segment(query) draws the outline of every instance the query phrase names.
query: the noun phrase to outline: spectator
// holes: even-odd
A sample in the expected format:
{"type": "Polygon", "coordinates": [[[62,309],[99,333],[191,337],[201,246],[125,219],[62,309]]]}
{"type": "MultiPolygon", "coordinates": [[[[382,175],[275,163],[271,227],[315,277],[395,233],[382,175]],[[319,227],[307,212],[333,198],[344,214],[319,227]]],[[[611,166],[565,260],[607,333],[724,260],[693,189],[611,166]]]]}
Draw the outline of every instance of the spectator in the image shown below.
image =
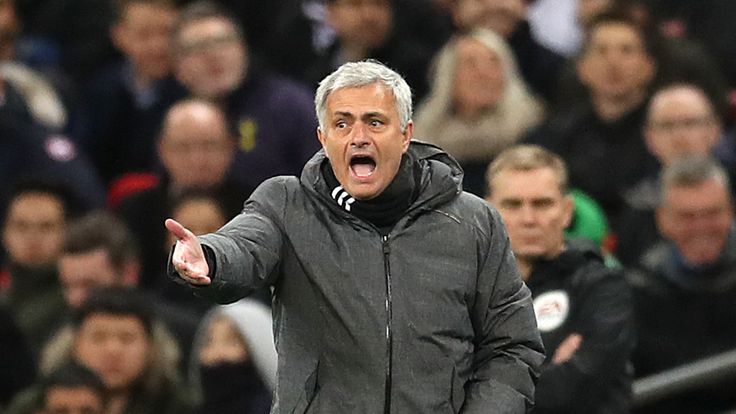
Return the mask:
{"type": "Polygon", "coordinates": [[[56,335],[46,346],[40,368],[42,373],[50,372],[66,363],[75,362],[85,366],[97,374],[105,384],[109,395],[108,414],[180,414],[193,412],[192,400],[180,383],[177,367],[179,351],[175,341],[152,312],[146,300],[129,289],[111,288],[94,292],[76,313],[72,323],[56,335]]]}
{"type": "Polygon", "coordinates": [[[564,240],[564,231],[572,219],[573,201],[568,193],[567,174],[564,163],[558,156],[537,146],[517,146],[502,152],[489,168],[489,201],[498,209],[508,229],[511,246],[523,278],[534,296],[534,310],[547,354],[537,386],[534,413],[629,413],[631,382],[630,357],[634,344],[634,325],[630,291],[621,272],[607,268],[597,248],[564,240]]]}
{"type": "Polygon", "coordinates": [[[83,85],[90,79],[91,75],[101,67],[118,57],[109,37],[104,35],[114,19],[114,2],[94,0],[15,0],[24,23],[24,32],[35,41],[31,53],[34,60],[61,70],[70,76],[75,85],[83,85]]]}
{"type": "Polygon", "coordinates": [[[222,414],[268,414],[271,406],[271,394],[275,386],[277,358],[273,337],[270,310],[261,303],[247,298],[233,304],[215,307],[202,321],[195,344],[190,372],[193,384],[202,394],[203,402],[200,410],[201,414],[217,413],[222,414]]]}
{"type": "Polygon", "coordinates": [[[10,200],[3,224],[2,235],[3,247],[7,254],[2,277],[2,295],[9,305],[34,356],[40,351],[41,345],[53,331],[59,320],[59,309],[63,309],[63,297],[58,280],[56,264],[61,250],[61,245],[69,211],[68,198],[63,188],[44,182],[29,182],[18,185],[10,200]]]}
{"type": "MultiPolygon", "coordinates": [[[[107,287],[138,287],[141,279],[141,264],[138,246],[133,236],[121,220],[109,213],[98,211],[86,215],[70,223],[64,237],[58,267],[59,277],[65,299],[65,310],[72,311],[79,309],[94,290],[107,287]]],[[[139,295],[147,295],[151,301],[153,310],[174,334],[184,357],[188,357],[199,316],[194,310],[177,306],[159,297],[156,292],[146,292],[139,295]]]]}
{"type": "Polygon", "coordinates": [[[118,206],[117,211],[137,238],[143,253],[143,273],[146,277],[141,280],[141,286],[147,288],[160,288],[153,278],[164,274],[163,269],[170,246],[165,249],[166,231],[160,223],[171,214],[171,204],[180,194],[197,189],[211,192],[224,207],[225,218],[229,219],[241,211],[244,202],[252,190],[229,178],[228,173],[233,163],[233,158],[242,155],[235,152],[235,144],[224,114],[215,104],[197,99],[188,99],[177,103],[169,109],[163,124],[157,148],[160,160],[165,170],[165,175],[158,185],[123,199],[118,206]]]}
{"type": "Polygon", "coordinates": [[[435,6],[424,0],[332,0],[326,1],[304,0],[292,0],[283,10],[274,29],[272,51],[268,54],[277,69],[316,88],[319,81],[342,63],[370,59],[378,60],[394,68],[405,76],[412,87],[415,102],[422,100],[428,91],[427,71],[432,56],[447,39],[451,33],[452,29],[449,19],[442,16],[435,6]]]}
{"type": "Polygon", "coordinates": [[[536,94],[542,97],[547,101],[551,99],[555,84],[565,61],[564,57],[540,44],[532,35],[528,21],[529,1],[525,0],[457,0],[453,12],[453,20],[457,28],[462,32],[466,32],[478,27],[486,28],[494,31],[506,39],[514,54],[523,78],[536,94]]]}
{"type": "Polygon", "coordinates": [[[25,107],[23,102],[8,84],[4,83],[0,75],[0,174],[3,178],[0,182],[0,212],[4,211],[8,196],[17,181],[31,177],[36,179],[53,180],[70,188],[81,209],[102,205],[104,198],[104,188],[93,167],[70,139],[63,135],[50,133],[30,119],[30,115],[23,115],[25,107]]]}
{"type": "MultiPolygon", "coordinates": [[[[629,274],[629,281],[633,288],[639,337],[633,360],[637,376],[642,377],[676,367],[721,352],[733,350],[736,339],[736,241],[733,201],[728,176],[718,162],[710,158],[689,157],[678,160],[665,168],[662,177],[662,199],[656,210],[656,223],[663,240],[645,252],[638,267],[629,274]]],[[[725,378],[709,384],[701,384],[672,397],[640,408],[642,413],[720,413],[736,407],[734,391],[736,380],[725,378]]]]}
{"type": "MultiPolygon", "coordinates": [[[[645,30],[651,38],[652,51],[658,64],[657,72],[653,84],[658,87],[677,82],[684,82],[699,85],[709,96],[721,117],[727,114],[728,99],[727,90],[728,85],[722,70],[718,66],[713,56],[697,41],[687,37],[670,33],[660,22],[652,10],[657,8],[653,1],[642,0],[580,0],[578,6],[578,19],[584,32],[589,32],[591,23],[595,21],[598,15],[611,12],[627,14],[645,30]]],[[[584,87],[574,79],[573,70],[569,70],[559,82],[554,107],[562,111],[585,96],[584,87]]]]}
{"type": "Polygon", "coordinates": [[[75,363],[71,363],[60,368],[42,380],[37,387],[26,391],[17,398],[13,407],[9,408],[8,414],[105,414],[108,397],[108,393],[104,383],[96,374],[87,368],[75,363]]]}
{"type": "Polygon", "coordinates": [[[528,137],[527,141],[547,148],[563,157],[570,174],[571,185],[582,190],[599,202],[606,213],[613,231],[617,232],[619,216],[624,206],[623,194],[640,180],[657,162],[647,150],[642,136],[649,85],[655,73],[656,63],[649,49],[647,37],[638,24],[625,14],[606,13],[599,15],[592,25],[582,53],[577,63],[577,74],[589,92],[589,99],[566,112],[554,116],[528,137]]]}
{"type": "Polygon", "coordinates": [[[57,88],[44,74],[18,59],[18,44],[21,33],[22,23],[17,12],[15,0],[3,0],[0,4],[0,77],[16,92],[28,111],[29,120],[55,132],[68,132],[68,124],[70,116],[67,106],[69,102],[65,102],[57,88]]]}
{"type": "Polygon", "coordinates": [[[543,104],[531,94],[518,72],[516,62],[503,37],[483,28],[449,41],[436,58],[432,79],[432,89],[430,94],[417,110],[415,132],[418,137],[441,147],[460,162],[465,174],[463,183],[465,190],[480,196],[484,195],[486,189],[485,178],[486,167],[500,151],[522,138],[524,134],[543,119],[543,104]]]}
{"type": "Polygon", "coordinates": [[[314,135],[316,124],[312,103],[313,93],[302,85],[274,76],[264,69],[259,69],[251,58],[240,26],[227,12],[206,1],[189,4],[181,13],[174,30],[173,45],[176,76],[192,95],[217,103],[225,110],[228,120],[238,133],[237,148],[239,155],[235,160],[231,173],[232,178],[248,188],[253,188],[266,178],[281,174],[298,174],[304,164],[319,147],[314,135]]]}
{"type": "Polygon", "coordinates": [[[734,147],[731,137],[726,136],[716,108],[704,90],[693,84],[676,83],[662,87],[655,92],[648,106],[647,119],[644,132],[647,148],[658,160],[659,166],[651,171],[625,194],[626,209],[619,227],[616,255],[626,265],[637,265],[640,255],[659,240],[659,235],[655,224],[654,211],[660,200],[659,174],[661,169],[684,157],[712,155],[718,157],[723,165],[728,165],[727,171],[732,171],[734,166],[734,147]]]}
{"type": "Polygon", "coordinates": [[[155,149],[158,130],[167,109],[183,92],[173,78],[169,39],[177,16],[177,11],[174,0],[122,0],[114,2],[117,14],[109,32],[114,45],[122,52],[123,58],[97,72],[86,88],[85,98],[89,125],[81,141],[105,182],[109,183],[127,172],[140,171],[157,171],[159,167],[155,149]]]}

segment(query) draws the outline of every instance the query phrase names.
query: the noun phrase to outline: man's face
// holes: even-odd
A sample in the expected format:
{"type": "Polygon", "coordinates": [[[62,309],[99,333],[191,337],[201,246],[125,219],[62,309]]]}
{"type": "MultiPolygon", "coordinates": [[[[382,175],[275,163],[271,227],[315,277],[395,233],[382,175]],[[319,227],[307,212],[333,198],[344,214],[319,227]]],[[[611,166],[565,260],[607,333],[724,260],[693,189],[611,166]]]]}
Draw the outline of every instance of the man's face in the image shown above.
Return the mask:
{"type": "Polygon", "coordinates": [[[506,169],[498,173],[491,182],[491,195],[488,200],[497,208],[503,219],[509,234],[513,251],[520,260],[532,261],[541,258],[554,258],[564,249],[564,230],[569,224],[572,216],[573,206],[572,200],[561,192],[558,179],[551,168],[539,168],[529,171],[506,169]]]}
{"type": "Polygon", "coordinates": [[[476,112],[492,107],[498,103],[503,95],[505,87],[505,76],[502,64],[499,57],[476,39],[465,37],[458,42],[456,50],[456,63],[454,83],[454,100],[456,107],[462,112],[476,112]]]}
{"type": "Polygon", "coordinates": [[[577,65],[578,74],[582,82],[587,86],[594,97],[617,100],[624,99],[631,96],[643,95],[644,91],[654,74],[654,62],[646,50],[643,40],[639,31],[627,24],[615,22],[608,22],[597,25],[593,28],[589,39],[589,43],[577,65]]]}
{"type": "Polygon", "coordinates": [[[75,355],[77,360],[97,374],[112,392],[128,390],[144,373],[149,363],[151,344],[143,323],[137,318],[133,316],[117,315],[100,313],[89,315],[80,326],[75,343],[75,355]]]}
{"type": "Polygon", "coordinates": [[[191,22],[182,28],[175,39],[178,52],[176,59],[176,76],[194,96],[206,99],[221,99],[238,88],[246,76],[247,64],[247,53],[244,40],[239,36],[235,27],[226,20],[218,18],[209,18],[191,22]]]}
{"type": "Polygon", "coordinates": [[[78,254],[64,254],[60,257],[58,266],[59,276],[64,296],[68,306],[75,309],[82,305],[91,292],[97,288],[117,285],[121,283],[122,273],[114,267],[110,260],[107,252],[103,248],[78,254]]]}
{"type": "Polygon", "coordinates": [[[102,399],[94,390],[84,386],[70,387],[54,386],[47,391],[45,409],[41,412],[44,414],[102,414],[104,408],[102,399]]]}
{"type": "Polygon", "coordinates": [[[453,18],[456,26],[463,30],[467,30],[479,27],[486,28],[494,31],[503,37],[508,37],[514,32],[519,22],[526,18],[527,10],[527,6],[524,0],[458,0],[453,11],[453,18]]]}
{"type": "Polygon", "coordinates": [[[112,28],[111,33],[113,41],[118,48],[130,59],[139,75],[152,79],[160,79],[168,75],[171,69],[170,48],[170,38],[176,17],[176,9],[167,6],[139,2],[130,4],[126,7],[119,23],[112,28]]]}
{"type": "Polygon", "coordinates": [[[709,155],[718,141],[720,134],[720,127],[704,94],[694,89],[682,87],[663,91],[657,94],[650,103],[649,115],[645,131],[646,142],[650,151],[659,159],[662,164],[667,165],[678,159],[691,155],[702,156],[709,155]]]}
{"type": "Polygon", "coordinates": [[[383,45],[390,33],[393,23],[393,13],[391,0],[336,0],[327,4],[327,20],[336,32],[342,43],[349,46],[357,46],[365,50],[375,49],[383,45]]]}
{"type": "Polygon", "coordinates": [[[65,225],[64,208],[61,202],[53,195],[38,192],[29,192],[19,196],[12,201],[9,206],[3,234],[3,241],[6,249],[13,262],[28,267],[35,268],[51,266],[56,262],[59,254],[65,225]]]}
{"type": "Polygon", "coordinates": [[[159,154],[174,186],[182,188],[211,188],[223,182],[231,163],[234,152],[234,144],[227,129],[226,121],[222,115],[205,106],[190,106],[185,108],[181,108],[167,118],[162,138],[159,144],[159,154]]]}
{"type": "Polygon", "coordinates": [[[342,187],[355,199],[370,199],[376,197],[391,183],[398,171],[402,156],[407,151],[413,131],[413,125],[410,121],[402,134],[395,99],[391,91],[378,82],[370,85],[357,88],[345,88],[334,91],[327,97],[325,130],[318,129],[318,137],[328,156],[334,172],[342,187]]]}
{"type": "Polygon", "coordinates": [[[719,180],[714,178],[698,185],[671,187],[666,192],[662,206],[657,211],[657,222],[660,232],[674,243],[682,256],[692,265],[705,265],[716,261],[724,249],[733,220],[733,207],[726,186],[719,180]]]}

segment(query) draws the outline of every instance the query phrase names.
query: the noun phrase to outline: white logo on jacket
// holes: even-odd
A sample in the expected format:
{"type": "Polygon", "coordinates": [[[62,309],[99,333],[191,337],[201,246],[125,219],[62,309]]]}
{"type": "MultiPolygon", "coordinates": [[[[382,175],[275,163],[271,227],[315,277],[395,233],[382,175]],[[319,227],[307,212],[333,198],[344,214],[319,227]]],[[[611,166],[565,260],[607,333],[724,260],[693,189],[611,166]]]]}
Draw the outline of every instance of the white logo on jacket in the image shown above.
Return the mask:
{"type": "Polygon", "coordinates": [[[558,328],[563,324],[567,317],[569,312],[569,296],[565,291],[559,290],[545,292],[534,299],[533,303],[535,314],[537,321],[538,329],[543,332],[548,332],[558,328]]]}

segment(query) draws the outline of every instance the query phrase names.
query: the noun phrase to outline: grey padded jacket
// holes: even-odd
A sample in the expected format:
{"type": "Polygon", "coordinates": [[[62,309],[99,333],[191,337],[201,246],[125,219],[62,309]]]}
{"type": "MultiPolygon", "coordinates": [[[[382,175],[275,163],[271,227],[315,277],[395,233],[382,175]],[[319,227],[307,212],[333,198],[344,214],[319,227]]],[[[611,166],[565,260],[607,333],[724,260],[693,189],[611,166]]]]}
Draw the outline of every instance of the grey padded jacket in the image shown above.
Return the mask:
{"type": "Polygon", "coordinates": [[[532,405],[535,384],[544,351],[536,325],[530,293],[519,277],[507,235],[497,212],[486,202],[461,190],[462,171],[456,162],[437,147],[413,141],[409,150],[422,167],[420,196],[385,238],[377,228],[342,209],[331,198],[319,166],[327,160],[322,150],[306,164],[301,177],[277,177],[264,181],[245,204],[244,211],[215,233],[199,237],[215,259],[211,286],[194,288],[199,294],[223,303],[234,301],[265,285],[274,287],[273,309],[275,342],[278,352],[278,372],[272,413],[369,413],[523,413],[532,405]]]}

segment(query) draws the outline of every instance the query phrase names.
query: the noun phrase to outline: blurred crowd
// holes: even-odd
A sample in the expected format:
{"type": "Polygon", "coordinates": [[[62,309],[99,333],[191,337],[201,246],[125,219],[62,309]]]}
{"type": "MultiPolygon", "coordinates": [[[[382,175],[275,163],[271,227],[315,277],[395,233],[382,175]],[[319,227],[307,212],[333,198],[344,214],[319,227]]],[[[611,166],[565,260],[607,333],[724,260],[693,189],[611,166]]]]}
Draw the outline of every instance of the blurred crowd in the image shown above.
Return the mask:
{"type": "MultiPolygon", "coordinates": [[[[305,162],[319,149],[313,93],[321,79],[345,62],[375,58],[398,71],[413,88],[415,139],[439,145],[465,169],[465,191],[489,197],[489,165],[505,150],[519,144],[534,144],[558,155],[565,165],[574,211],[564,230],[568,240],[585,239],[622,280],[604,289],[626,289],[635,336],[623,357],[630,378],[640,378],[736,348],[736,233],[733,202],[736,161],[736,10],[728,0],[153,0],[0,0],[0,342],[0,411],[11,413],[147,413],[268,413],[277,363],[271,327],[271,291],[265,290],[229,306],[210,303],[166,277],[167,258],[174,242],[162,224],[170,216],[197,234],[213,232],[238,213],[251,192],[266,178],[284,174],[299,175],[305,162]]],[[[632,411],[679,413],[714,413],[736,408],[736,378],[726,378],[632,411]]],[[[599,329],[612,329],[601,319],[599,329]]]]}

